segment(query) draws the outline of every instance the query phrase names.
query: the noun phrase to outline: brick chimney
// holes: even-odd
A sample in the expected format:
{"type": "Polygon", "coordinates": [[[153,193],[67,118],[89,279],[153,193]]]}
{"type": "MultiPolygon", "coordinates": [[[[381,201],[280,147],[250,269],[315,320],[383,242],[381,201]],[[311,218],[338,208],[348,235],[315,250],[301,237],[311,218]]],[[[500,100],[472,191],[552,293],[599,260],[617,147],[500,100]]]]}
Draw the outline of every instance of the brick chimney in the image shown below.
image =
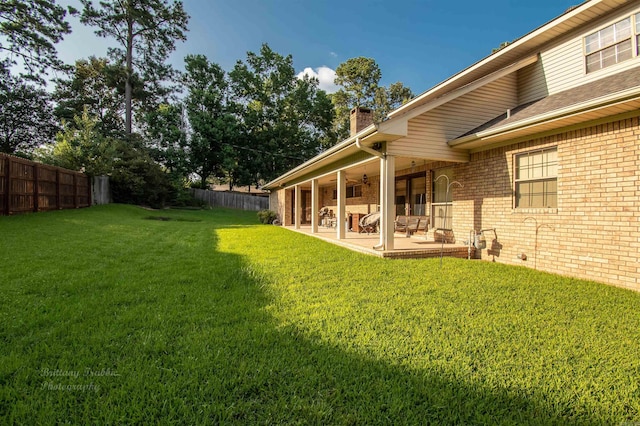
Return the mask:
{"type": "Polygon", "coordinates": [[[371,109],[362,107],[354,107],[350,112],[350,137],[356,134],[373,123],[373,113],[371,109]]]}

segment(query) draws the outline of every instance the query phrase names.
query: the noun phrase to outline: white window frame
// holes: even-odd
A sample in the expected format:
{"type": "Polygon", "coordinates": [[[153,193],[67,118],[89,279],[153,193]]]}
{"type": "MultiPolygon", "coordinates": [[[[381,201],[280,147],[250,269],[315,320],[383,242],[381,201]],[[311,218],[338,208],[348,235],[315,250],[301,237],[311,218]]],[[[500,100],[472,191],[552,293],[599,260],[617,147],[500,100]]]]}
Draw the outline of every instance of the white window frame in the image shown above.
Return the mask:
{"type": "Polygon", "coordinates": [[[636,56],[640,56],[640,12],[633,14],[633,19],[635,22],[633,26],[635,30],[635,38],[636,48],[635,50],[636,56]]]}
{"type": "Polygon", "coordinates": [[[585,73],[590,74],[638,57],[640,54],[640,13],[635,13],[618,20],[583,37],[583,50],[585,73]],[[623,22],[629,20],[628,31],[626,35],[620,35],[618,28],[623,22]],[[588,43],[588,39],[597,36],[597,46],[590,50],[592,43],[588,43]],[[593,64],[600,64],[598,68],[590,69],[590,58],[598,57],[593,64]],[[603,42],[603,38],[608,31],[612,31],[612,39],[603,42]],[[627,41],[629,45],[628,49],[620,49],[627,41]],[[613,63],[604,63],[608,59],[614,59],[613,63]],[[627,50],[629,56],[625,58],[627,50]]]}
{"type": "Polygon", "coordinates": [[[553,146],[514,154],[513,161],[514,174],[513,195],[513,208],[516,210],[545,209],[557,209],[558,203],[558,180],[557,171],[558,167],[557,146],[553,146]],[[556,189],[555,193],[552,192],[544,193],[544,197],[555,195],[555,203],[550,203],[556,205],[540,206],[521,206],[519,202],[519,189],[520,185],[538,182],[550,182],[555,181],[556,185],[556,189]],[[549,153],[550,152],[555,152],[555,163],[548,162],[542,163],[541,172],[539,176],[535,176],[519,177],[519,159],[526,157],[531,158],[539,154],[549,153]]]}
{"type": "Polygon", "coordinates": [[[346,191],[346,198],[358,198],[362,197],[362,185],[360,184],[354,184],[356,185],[347,186],[346,191]]]}
{"type": "MultiPolygon", "coordinates": [[[[362,196],[362,185],[360,184],[356,184],[354,185],[350,185],[346,186],[346,189],[345,198],[361,198],[362,196]]],[[[332,199],[337,199],[337,189],[333,189],[332,199]]]]}

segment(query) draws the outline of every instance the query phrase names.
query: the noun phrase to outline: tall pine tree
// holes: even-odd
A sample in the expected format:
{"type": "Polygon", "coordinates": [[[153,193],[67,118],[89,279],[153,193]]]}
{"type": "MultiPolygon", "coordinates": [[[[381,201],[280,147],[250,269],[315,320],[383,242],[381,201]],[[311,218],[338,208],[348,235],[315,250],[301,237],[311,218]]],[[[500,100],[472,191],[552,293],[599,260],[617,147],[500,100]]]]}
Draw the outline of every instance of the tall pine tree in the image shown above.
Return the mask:
{"type": "Polygon", "coordinates": [[[133,112],[132,108],[133,86],[135,74],[139,74],[141,83],[154,86],[148,92],[156,95],[162,93],[165,88],[161,83],[172,78],[173,70],[166,62],[170,53],[174,50],[176,41],[185,41],[189,17],[185,11],[181,1],[155,0],[120,0],[100,1],[98,7],[94,7],[92,0],[80,0],[83,6],[81,21],[85,24],[97,27],[96,34],[103,37],[113,37],[119,46],[109,49],[110,58],[124,65],[125,71],[125,132],[130,135],[132,131],[133,112]]]}

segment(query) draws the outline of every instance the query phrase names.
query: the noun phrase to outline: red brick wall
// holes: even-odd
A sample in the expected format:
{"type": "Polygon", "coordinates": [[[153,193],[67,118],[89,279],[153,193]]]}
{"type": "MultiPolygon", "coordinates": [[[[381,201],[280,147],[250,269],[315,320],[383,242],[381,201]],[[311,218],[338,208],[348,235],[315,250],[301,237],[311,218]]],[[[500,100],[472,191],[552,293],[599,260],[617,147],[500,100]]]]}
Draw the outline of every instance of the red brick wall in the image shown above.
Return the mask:
{"type": "MultiPolygon", "coordinates": [[[[604,282],[640,291],[640,127],[638,117],[568,132],[473,154],[469,163],[454,166],[455,178],[465,185],[462,189],[454,188],[454,213],[453,226],[459,240],[468,239],[469,229],[496,228],[497,243],[492,251],[482,250],[481,258],[512,264],[520,264],[546,271],[604,282]],[[520,211],[513,209],[513,157],[518,153],[550,146],[558,146],[558,209],[535,209],[520,211]],[[536,229],[539,225],[537,254],[535,247],[536,229]],[[526,262],[517,258],[523,252],[527,257],[526,262]]],[[[493,233],[487,233],[487,245],[491,248],[493,233]]]]}

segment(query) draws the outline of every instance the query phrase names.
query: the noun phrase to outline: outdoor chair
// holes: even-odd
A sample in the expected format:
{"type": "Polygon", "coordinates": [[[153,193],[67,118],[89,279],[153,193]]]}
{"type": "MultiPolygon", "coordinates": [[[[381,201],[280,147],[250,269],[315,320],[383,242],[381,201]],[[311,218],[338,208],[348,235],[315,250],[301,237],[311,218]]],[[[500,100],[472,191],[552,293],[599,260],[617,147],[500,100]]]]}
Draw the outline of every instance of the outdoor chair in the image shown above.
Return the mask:
{"type": "Polygon", "coordinates": [[[396,232],[403,232],[409,235],[415,233],[419,229],[420,217],[418,216],[397,216],[396,218],[394,230],[396,232]]]}
{"type": "Polygon", "coordinates": [[[395,220],[394,223],[394,231],[397,232],[405,232],[406,230],[407,220],[407,216],[402,215],[398,215],[395,220]]]}
{"type": "Polygon", "coordinates": [[[429,228],[430,220],[428,216],[419,216],[419,223],[417,229],[418,232],[423,232],[421,233],[425,234],[428,232],[429,228]]]}
{"type": "Polygon", "coordinates": [[[380,212],[375,212],[366,215],[361,218],[359,222],[360,228],[359,233],[367,232],[367,234],[374,233],[378,232],[378,230],[380,219],[380,212]]]}

